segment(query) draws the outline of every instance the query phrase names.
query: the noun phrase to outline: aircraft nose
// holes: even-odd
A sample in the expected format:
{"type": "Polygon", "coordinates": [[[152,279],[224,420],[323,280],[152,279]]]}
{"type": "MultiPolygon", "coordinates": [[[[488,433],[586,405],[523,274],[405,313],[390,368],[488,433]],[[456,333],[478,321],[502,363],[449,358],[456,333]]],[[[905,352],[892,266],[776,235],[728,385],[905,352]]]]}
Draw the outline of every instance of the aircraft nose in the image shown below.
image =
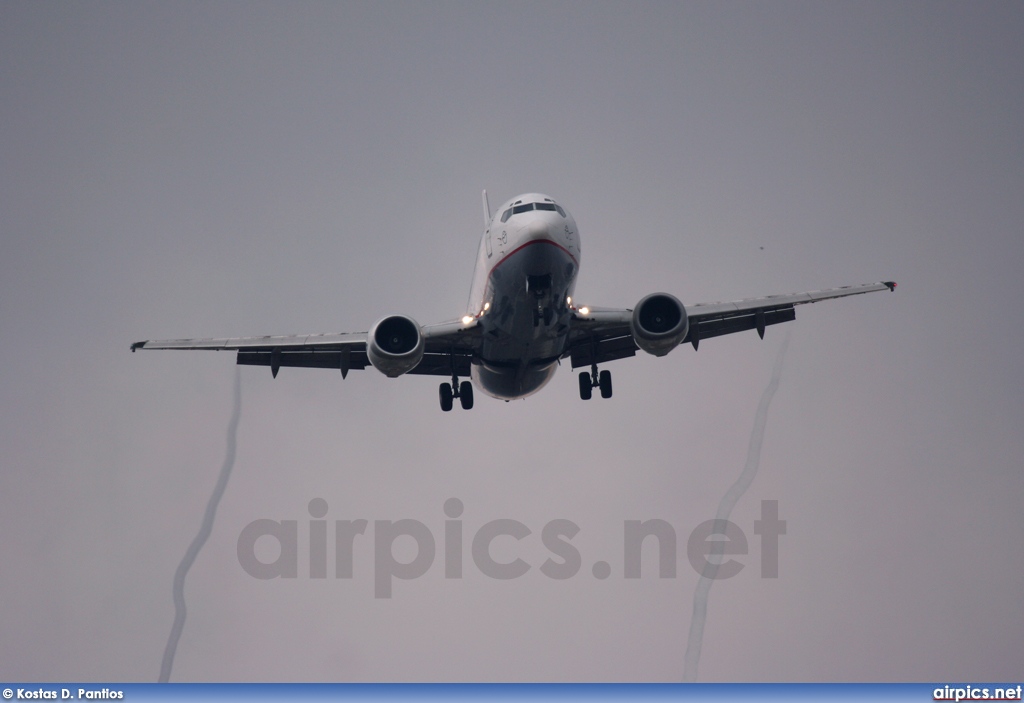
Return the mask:
{"type": "Polygon", "coordinates": [[[547,223],[539,218],[529,223],[527,227],[527,233],[530,240],[540,239],[549,237],[549,228],[547,223]]]}

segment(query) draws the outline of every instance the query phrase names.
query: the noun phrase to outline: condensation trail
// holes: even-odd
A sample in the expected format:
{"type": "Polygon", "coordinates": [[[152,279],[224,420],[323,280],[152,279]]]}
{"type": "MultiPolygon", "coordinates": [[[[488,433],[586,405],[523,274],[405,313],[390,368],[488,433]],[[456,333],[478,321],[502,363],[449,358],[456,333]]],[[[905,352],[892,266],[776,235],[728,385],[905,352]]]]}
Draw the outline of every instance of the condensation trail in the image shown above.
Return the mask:
{"type": "MultiPolygon", "coordinates": [[[[750,438],[745,468],[720,501],[715,518],[716,523],[712,534],[725,534],[724,521],[728,519],[735,504],[750,486],[758,470],[769,406],[779,384],[785,355],[789,344],[791,329],[787,329],[786,334],[775,363],[770,382],[763,392],[757,409],[753,430],[750,438]]],[[[724,542],[716,540],[697,585],[694,595],[690,629],[684,660],[684,682],[695,682],[701,653],[703,633],[706,619],[708,598],[724,548],[724,542]]]]}
{"type": "Polygon", "coordinates": [[[186,617],[186,606],[184,596],[184,587],[185,579],[198,554],[211,534],[217,508],[226,488],[235,461],[237,432],[240,417],[241,405],[240,371],[236,366],[234,389],[234,408],[228,429],[226,455],[215,486],[208,502],[199,531],[189,546],[175,573],[173,583],[173,597],[175,608],[175,619],[163,655],[159,683],[165,683],[169,680],[177,647],[183,628],[186,617]]]}

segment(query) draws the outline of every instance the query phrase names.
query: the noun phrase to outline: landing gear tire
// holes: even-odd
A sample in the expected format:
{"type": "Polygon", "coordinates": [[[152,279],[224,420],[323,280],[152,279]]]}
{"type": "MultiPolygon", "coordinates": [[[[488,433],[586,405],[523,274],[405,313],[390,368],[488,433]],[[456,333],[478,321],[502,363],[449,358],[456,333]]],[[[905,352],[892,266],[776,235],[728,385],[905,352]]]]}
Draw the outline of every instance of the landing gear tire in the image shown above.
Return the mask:
{"type": "Polygon", "coordinates": [[[448,383],[441,383],[439,389],[439,398],[442,411],[447,412],[451,411],[453,407],[453,393],[451,385],[448,383]]]}
{"type": "Polygon", "coordinates": [[[462,408],[466,410],[472,409],[473,405],[473,388],[470,381],[463,381],[459,387],[459,397],[462,408]]]}
{"type": "Polygon", "coordinates": [[[599,385],[602,398],[612,398],[612,381],[610,371],[606,370],[602,370],[599,375],[599,385]]]}
{"type": "Polygon", "coordinates": [[[580,398],[583,400],[587,400],[591,399],[593,386],[592,385],[591,377],[589,372],[584,371],[579,373],[579,386],[580,398]]]}

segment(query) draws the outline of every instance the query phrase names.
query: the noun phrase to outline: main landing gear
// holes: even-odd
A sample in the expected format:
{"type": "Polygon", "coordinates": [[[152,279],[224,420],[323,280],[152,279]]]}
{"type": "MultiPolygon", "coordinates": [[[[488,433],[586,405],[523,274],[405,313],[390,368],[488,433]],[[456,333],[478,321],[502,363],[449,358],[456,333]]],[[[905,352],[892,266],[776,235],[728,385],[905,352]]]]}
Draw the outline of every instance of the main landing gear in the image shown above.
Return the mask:
{"type": "Polygon", "coordinates": [[[453,399],[458,398],[463,409],[468,410],[473,407],[473,388],[470,381],[459,382],[458,377],[455,351],[454,346],[451,350],[451,368],[452,378],[451,383],[442,383],[439,387],[439,400],[442,411],[447,412],[451,411],[453,407],[453,399]]]}
{"type": "Polygon", "coordinates": [[[441,383],[439,389],[439,396],[441,409],[446,412],[451,411],[453,407],[453,399],[458,398],[463,409],[468,410],[473,407],[473,388],[470,381],[458,382],[457,378],[453,376],[452,383],[441,383]]]}
{"type": "Polygon", "coordinates": [[[595,363],[592,368],[591,372],[584,371],[579,374],[579,388],[581,400],[591,400],[593,388],[599,387],[602,398],[612,398],[612,381],[610,372],[607,370],[602,370],[599,374],[595,363]]]}

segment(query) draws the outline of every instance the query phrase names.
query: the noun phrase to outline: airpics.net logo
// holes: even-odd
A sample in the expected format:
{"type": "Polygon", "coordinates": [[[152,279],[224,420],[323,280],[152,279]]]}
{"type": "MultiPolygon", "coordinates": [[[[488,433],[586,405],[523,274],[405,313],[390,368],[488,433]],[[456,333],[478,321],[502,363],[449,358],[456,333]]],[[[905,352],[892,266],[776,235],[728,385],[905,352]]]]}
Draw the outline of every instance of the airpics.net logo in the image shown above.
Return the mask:
{"type": "MultiPolygon", "coordinates": [[[[366,534],[371,522],[365,519],[339,519],[333,521],[333,551],[328,548],[328,503],[322,498],[313,498],[308,505],[309,519],[300,541],[300,520],[255,519],[243,528],[237,540],[237,558],[243,570],[255,579],[298,578],[300,546],[308,546],[308,578],[326,580],[331,560],[335,579],[353,579],[355,570],[354,556],[371,538],[366,534]]],[[[535,566],[519,556],[497,560],[491,547],[494,542],[521,544],[535,533],[518,519],[501,518],[470,526],[463,525],[464,504],[457,498],[449,498],[442,507],[445,516],[441,546],[445,579],[463,579],[466,538],[473,567],[487,578],[507,581],[525,576],[535,566]]],[[[372,535],[372,566],[375,599],[391,599],[395,580],[413,580],[426,575],[435,564],[439,542],[426,524],[416,519],[373,520],[372,535]],[[414,557],[401,561],[395,556],[397,542],[415,543],[414,557]]],[[[701,577],[715,580],[732,578],[746,567],[738,558],[750,554],[747,536],[737,524],[725,519],[711,519],[698,524],[686,539],[686,559],[701,577]]],[[[676,529],[663,519],[624,520],[622,531],[622,576],[627,579],[640,579],[643,571],[643,544],[650,538],[656,543],[658,578],[676,578],[678,557],[676,529]]],[[[549,555],[537,568],[545,576],[556,581],[577,577],[583,566],[583,557],[572,541],[582,529],[570,519],[553,519],[542,526],[539,539],[549,555]]],[[[779,519],[777,500],[761,500],[761,517],[752,523],[760,554],[760,578],[778,578],[779,536],[786,534],[786,521],[779,519]]],[[[612,564],[601,559],[591,564],[592,577],[602,580],[612,576],[612,564]]]]}

